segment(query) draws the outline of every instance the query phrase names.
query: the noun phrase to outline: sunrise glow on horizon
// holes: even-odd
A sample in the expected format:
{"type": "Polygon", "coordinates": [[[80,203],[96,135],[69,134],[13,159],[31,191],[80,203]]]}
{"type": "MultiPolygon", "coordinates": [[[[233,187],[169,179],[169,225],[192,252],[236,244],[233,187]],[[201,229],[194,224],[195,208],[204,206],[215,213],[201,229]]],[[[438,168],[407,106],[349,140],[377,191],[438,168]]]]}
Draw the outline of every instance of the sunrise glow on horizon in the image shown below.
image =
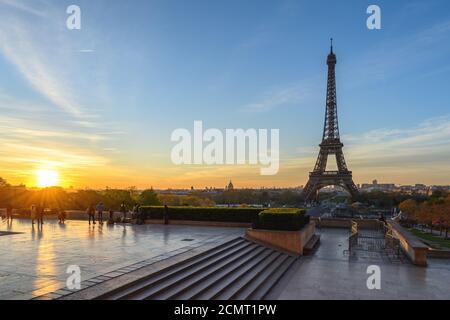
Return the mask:
{"type": "Polygon", "coordinates": [[[367,4],[327,3],[325,12],[322,4],[284,1],[255,2],[228,4],[226,9],[219,4],[201,1],[182,6],[174,2],[122,1],[77,1],[84,13],[81,30],[68,30],[64,24],[67,15],[65,2],[0,1],[0,125],[1,131],[0,176],[13,185],[25,184],[30,187],[119,188],[188,188],[223,187],[231,180],[240,188],[298,187],[305,185],[316,161],[322,136],[327,74],[326,57],[329,51],[329,37],[333,37],[337,63],[336,68],[339,122],[346,160],[357,184],[368,183],[376,179],[383,183],[442,185],[450,184],[450,117],[447,90],[450,47],[450,17],[445,2],[436,0],[432,11],[423,12],[420,5],[382,1],[384,24],[382,30],[369,33],[365,24],[367,4]],[[205,127],[224,131],[228,129],[280,129],[280,170],[275,176],[261,176],[258,165],[197,165],[175,166],[171,160],[171,134],[180,127],[191,131],[196,120],[202,120],[205,127]],[[327,12],[335,12],[331,20],[327,12]],[[193,19],[179,19],[188,15],[193,19]]]}
{"type": "Polygon", "coordinates": [[[53,170],[39,170],[36,172],[37,180],[37,186],[42,188],[58,186],[59,182],[59,175],[57,171],[53,170]]]}

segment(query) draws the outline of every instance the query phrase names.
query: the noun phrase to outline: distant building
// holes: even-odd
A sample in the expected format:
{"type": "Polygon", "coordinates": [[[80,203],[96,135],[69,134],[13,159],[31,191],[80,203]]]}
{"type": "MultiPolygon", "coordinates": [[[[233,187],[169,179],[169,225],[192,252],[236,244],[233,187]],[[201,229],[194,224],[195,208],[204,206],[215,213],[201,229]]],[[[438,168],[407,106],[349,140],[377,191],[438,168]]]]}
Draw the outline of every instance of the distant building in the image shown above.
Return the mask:
{"type": "Polygon", "coordinates": [[[378,183],[378,179],[377,181],[376,179],[372,181],[372,184],[362,184],[360,188],[360,191],[364,192],[381,191],[395,191],[396,189],[396,185],[391,183],[386,184],[382,184],[378,183]]]}
{"type": "Polygon", "coordinates": [[[228,185],[228,186],[225,187],[225,190],[231,191],[234,190],[234,186],[231,180],[230,181],[228,185]]]}

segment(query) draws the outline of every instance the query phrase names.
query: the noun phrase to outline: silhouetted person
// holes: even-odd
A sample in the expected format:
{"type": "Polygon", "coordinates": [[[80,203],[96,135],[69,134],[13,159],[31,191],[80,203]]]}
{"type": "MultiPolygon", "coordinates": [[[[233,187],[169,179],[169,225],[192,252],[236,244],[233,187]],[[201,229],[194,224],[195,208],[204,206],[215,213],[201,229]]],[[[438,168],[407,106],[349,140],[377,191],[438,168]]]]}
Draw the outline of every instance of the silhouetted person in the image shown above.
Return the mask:
{"type": "Polygon", "coordinates": [[[30,211],[30,217],[32,221],[32,225],[36,224],[35,223],[36,218],[37,220],[37,207],[34,205],[32,205],[30,211]]]}
{"type": "Polygon", "coordinates": [[[60,224],[64,224],[66,219],[66,213],[65,211],[61,209],[57,209],[58,211],[58,216],[59,222],[60,224]]]}
{"type": "Polygon", "coordinates": [[[164,221],[165,225],[168,225],[169,223],[169,209],[167,205],[165,205],[164,208],[164,221]]]}
{"type": "Polygon", "coordinates": [[[125,222],[127,213],[127,208],[125,203],[123,201],[122,204],[120,206],[120,211],[122,214],[122,221],[125,222]]]}
{"type": "Polygon", "coordinates": [[[384,222],[383,223],[385,226],[387,224],[384,214],[381,214],[380,218],[379,219],[380,222],[384,222]]]}
{"type": "Polygon", "coordinates": [[[94,205],[91,204],[87,209],[86,211],[87,215],[88,213],[89,225],[91,224],[91,219],[94,225],[96,224],[95,219],[95,210],[94,205]]]}
{"type": "Polygon", "coordinates": [[[110,210],[109,213],[109,217],[108,224],[113,225],[114,223],[114,210],[110,210]]]}
{"type": "Polygon", "coordinates": [[[97,206],[98,220],[99,223],[103,223],[103,212],[105,209],[104,205],[101,201],[97,206]]]}
{"type": "Polygon", "coordinates": [[[8,205],[6,209],[6,218],[7,220],[11,220],[12,222],[13,217],[12,212],[13,214],[13,209],[11,205],[8,205]]]}
{"type": "Polygon", "coordinates": [[[138,204],[136,204],[133,209],[133,214],[135,219],[138,224],[142,224],[143,222],[143,217],[141,215],[140,205],[138,204]]]}
{"type": "Polygon", "coordinates": [[[37,217],[38,225],[42,225],[45,223],[43,222],[44,216],[44,209],[45,211],[44,207],[40,206],[38,206],[37,209],[37,217]]]}

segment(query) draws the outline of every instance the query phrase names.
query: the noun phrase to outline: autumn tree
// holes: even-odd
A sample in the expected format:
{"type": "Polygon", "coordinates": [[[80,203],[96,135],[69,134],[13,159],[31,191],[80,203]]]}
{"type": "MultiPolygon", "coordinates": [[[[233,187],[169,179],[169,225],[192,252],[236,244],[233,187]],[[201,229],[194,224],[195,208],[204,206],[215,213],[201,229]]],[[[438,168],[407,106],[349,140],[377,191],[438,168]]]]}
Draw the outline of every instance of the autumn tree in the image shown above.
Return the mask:
{"type": "Polygon", "coordinates": [[[419,206],[417,202],[413,199],[409,199],[400,203],[399,208],[407,217],[410,220],[414,220],[414,221],[418,220],[418,219],[417,215],[419,210],[419,206]]]}

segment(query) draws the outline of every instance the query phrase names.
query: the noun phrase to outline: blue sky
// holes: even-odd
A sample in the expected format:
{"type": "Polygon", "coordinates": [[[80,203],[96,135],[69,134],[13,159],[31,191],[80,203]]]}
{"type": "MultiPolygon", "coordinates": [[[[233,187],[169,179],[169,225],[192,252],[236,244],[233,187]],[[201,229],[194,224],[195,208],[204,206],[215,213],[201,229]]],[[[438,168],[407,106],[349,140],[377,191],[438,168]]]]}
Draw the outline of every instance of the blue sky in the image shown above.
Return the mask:
{"type": "Polygon", "coordinates": [[[450,70],[450,3],[445,0],[419,1],[233,1],[122,1],[0,0],[0,126],[3,132],[0,142],[1,176],[15,183],[33,184],[32,175],[35,170],[49,167],[59,171],[66,185],[81,187],[125,186],[186,187],[223,186],[231,178],[237,186],[302,186],[314,164],[322,132],[326,83],[326,59],[329,49],[329,38],[334,37],[337,57],[338,106],[344,151],[358,184],[376,179],[386,182],[405,183],[450,184],[450,106],[448,74],[450,70]],[[170,162],[171,132],[178,128],[192,128],[194,120],[202,120],[207,128],[280,128],[281,170],[276,177],[260,177],[258,167],[176,167],[170,162]],[[67,6],[79,4],[82,14],[82,30],[68,30],[65,25],[67,6]],[[368,30],[366,8],[371,4],[380,5],[382,12],[382,30],[368,30]]]}

